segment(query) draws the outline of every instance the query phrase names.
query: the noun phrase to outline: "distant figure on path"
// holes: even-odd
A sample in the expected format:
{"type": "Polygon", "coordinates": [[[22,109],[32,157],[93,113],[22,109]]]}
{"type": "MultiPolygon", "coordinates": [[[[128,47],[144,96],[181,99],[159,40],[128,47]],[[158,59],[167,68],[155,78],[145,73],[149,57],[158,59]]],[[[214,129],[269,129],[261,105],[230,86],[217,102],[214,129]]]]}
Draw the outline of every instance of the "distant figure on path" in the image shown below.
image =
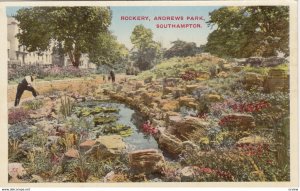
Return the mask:
{"type": "Polygon", "coordinates": [[[22,95],[25,90],[31,91],[33,96],[35,97],[39,94],[38,93],[34,88],[32,85],[33,81],[37,78],[36,77],[35,75],[31,75],[29,76],[25,76],[25,78],[19,83],[17,87],[17,91],[16,95],[15,104],[13,105],[18,106],[22,95]]]}
{"type": "Polygon", "coordinates": [[[113,70],[110,71],[110,76],[112,80],[113,84],[115,81],[115,74],[113,70]]]}

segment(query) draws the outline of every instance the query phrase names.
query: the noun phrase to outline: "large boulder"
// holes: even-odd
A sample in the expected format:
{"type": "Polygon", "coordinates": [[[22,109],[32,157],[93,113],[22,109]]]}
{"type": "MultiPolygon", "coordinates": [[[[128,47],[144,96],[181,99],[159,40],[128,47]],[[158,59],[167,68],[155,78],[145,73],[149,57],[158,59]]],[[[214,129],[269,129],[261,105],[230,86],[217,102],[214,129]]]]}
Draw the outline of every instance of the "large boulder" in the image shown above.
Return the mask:
{"type": "Polygon", "coordinates": [[[264,58],[260,57],[251,57],[245,60],[246,64],[248,64],[253,67],[257,67],[262,66],[262,61],[263,63],[264,58]]]}
{"type": "Polygon", "coordinates": [[[164,95],[168,94],[172,94],[173,97],[176,98],[183,96],[185,93],[185,89],[177,87],[166,87],[165,89],[164,87],[163,93],[164,95]]]}
{"type": "Polygon", "coordinates": [[[156,99],[160,97],[162,95],[158,92],[149,92],[151,93],[147,92],[144,92],[141,96],[142,99],[145,104],[149,106],[153,101],[154,103],[155,97],[156,99]]]}
{"type": "Polygon", "coordinates": [[[269,144],[269,141],[265,138],[260,136],[254,135],[252,136],[244,137],[239,140],[238,141],[236,144],[237,145],[245,145],[243,144],[252,145],[260,145],[269,144]]]}
{"type": "Polygon", "coordinates": [[[146,149],[144,150],[139,150],[129,153],[129,165],[133,172],[138,173],[143,173],[148,174],[156,172],[161,172],[163,169],[165,162],[163,155],[156,150],[154,149],[146,149]]]}
{"type": "Polygon", "coordinates": [[[182,151],[183,150],[182,141],[173,135],[166,133],[162,133],[159,137],[158,143],[159,143],[160,148],[167,151],[169,154],[174,155],[179,155],[182,151]]]}
{"type": "Polygon", "coordinates": [[[217,76],[219,78],[226,78],[230,75],[226,72],[224,71],[222,71],[218,73],[217,76]]]}
{"type": "Polygon", "coordinates": [[[137,90],[141,88],[145,87],[144,84],[144,82],[142,81],[136,81],[134,85],[135,85],[135,90],[137,90]]]}
{"type": "Polygon", "coordinates": [[[200,168],[195,166],[187,166],[180,170],[181,183],[182,182],[190,182],[194,181],[197,175],[199,174],[200,168]]]}
{"type": "Polygon", "coordinates": [[[173,127],[173,131],[176,136],[184,140],[186,140],[186,136],[187,138],[193,131],[197,130],[199,134],[201,132],[202,136],[206,136],[209,125],[210,124],[206,122],[202,119],[195,117],[187,116],[183,118],[184,117],[176,116],[170,116],[168,121],[168,125],[172,127],[173,127]]]}
{"type": "Polygon", "coordinates": [[[8,166],[8,173],[12,178],[13,179],[20,177],[21,177],[27,174],[27,173],[22,164],[20,163],[9,163],[8,166]]]}
{"type": "Polygon", "coordinates": [[[68,149],[66,153],[65,152],[64,156],[71,159],[75,158],[79,158],[80,154],[79,156],[79,151],[75,149],[71,148],[69,149],[68,149]]]}
{"type": "Polygon", "coordinates": [[[231,130],[245,130],[253,128],[256,126],[255,123],[254,117],[252,115],[246,114],[235,113],[231,114],[227,114],[222,117],[219,123],[220,126],[229,128],[231,130]]]}
{"type": "Polygon", "coordinates": [[[163,86],[166,87],[176,87],[181,80],[181,78],[165,78],[163,81],[163,86]]]}
{"type": "Polygon", "coordinates": [[[237,73],[243,70],[244,68],[244,66],[235,66],[230,70],[233,72],[237,73]]]}
{"type": "Polygon", "coordinates": [[[120,182],[127,182],[129,181],[126,175],[119,172],[120,173],[114,173],[116,172],[112,171],[107,174],[106,175],[104,178],[104,182],[106,183],[109,182],[107,183],[120,182]]]}
{"type": "Polygon", "coordinates": [[[92,140],[87,140],[85,141],[79,145],[80,149],[84,151],[86,151],[92,148],[96,143],[96,141],[92,140]]]}
{"type": "Polygon", "coordinates": [[[181,97],[178,99],[180,107],[181,106],[187,106],[185,107],[196,109],[198,105],[196,99],[192,97],[184,96],[182,97],[181,97]]]}
{"type": "Polygon", "coordinates": [[[264,82],[264,77],[263,75],[252,72],[247,72],[246,74],[245,72],[244,79],[244,83],[246,87],[246,88],[250,88],[254,86],[262,87],[264,82]]]}
{"type": "Polygon", "coordinates": [[[271,93],[277,91],[285,91],[287,92],[289,88],[289,77],[286,70],[281,69],[270,69],[270,70],[268,74],[267,78],[264,85],[264,90],[267,92],[271,93]]]}
{"type": "Polygon", "coordinates": [[[273,56],[273,57],[266,58],[262,61],[262,65],[265,67],[274,67],[276,66],[284,63],[288,61],[285,58],[273,56]]]}
{"type": "Polygon", "coordinates": [[[203,95],[205,96],[203,97],[205,102],[209,102],[210,103],[214,102],[218,102],[222,100],[222,97],[220,95],[216,94],[205,94],[207,95],[203,95]]]}
{"type": "Polygon", "coordinates": [[[192,94],[194,90],[195,90],[201,85],[197,84],[193,84],[191,85],[187,85],[185,86],[186,90],[186,91],[188,94],[192,94]]]}
{"type": "Polygon", "coordinates": [[[176,100],[169,100],[165,102],[161,105],[163,111],[177,111],[179,108],[179,102],[176,100]]]}
{"type": "Polygon", "coordinates": [[[205,80],[209,80],[210,78],[210,73],[205,71],[198,71],[197,81],[200,82],[205,80]]]}
{"type": "Polygon", "coordinates": [[[109,135],[107,136],[101,136],[97,139],[95,144],[91,149],[86,152],[86,154],[91,154],[98,158],[106,158],[115,157],[119,155],[125,150],[126,146],[122,139],[123,138],[119,135],[109,135]]]}

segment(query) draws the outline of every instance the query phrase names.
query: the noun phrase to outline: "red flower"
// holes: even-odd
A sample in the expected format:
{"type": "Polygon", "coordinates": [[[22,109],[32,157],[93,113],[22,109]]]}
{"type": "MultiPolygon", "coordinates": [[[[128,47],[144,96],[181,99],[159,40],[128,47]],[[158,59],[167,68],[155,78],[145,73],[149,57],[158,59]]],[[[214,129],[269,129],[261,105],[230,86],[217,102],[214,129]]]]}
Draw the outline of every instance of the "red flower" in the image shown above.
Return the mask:
{"type": "Polygon", "coordinates": [[[206,173],[210,174],[214,172],[215,171],[210,168],[200,168],[199,172],[200,171],[202,173],[206,173]]]}

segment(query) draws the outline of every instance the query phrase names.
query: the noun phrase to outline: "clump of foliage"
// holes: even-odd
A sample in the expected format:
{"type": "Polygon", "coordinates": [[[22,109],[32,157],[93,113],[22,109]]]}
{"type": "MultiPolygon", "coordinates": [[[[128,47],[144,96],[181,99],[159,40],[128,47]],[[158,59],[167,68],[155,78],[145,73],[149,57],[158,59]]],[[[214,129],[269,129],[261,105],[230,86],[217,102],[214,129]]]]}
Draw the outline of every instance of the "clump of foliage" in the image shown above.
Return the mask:
{"type": "Polygon", "coordinates": [[[271,56],[276,56],[280,51],[286,55],[289,55],[289,10],[287,6],[249,6],[247,7],[223,7],[213,11],[214,12],[209,13],[210,19],[207,23],[211,26],[217,26],[213,32],[209,34],[206,46],[206,51],[219,56],[224,57],[245,58],[253,56],[260,56],[264,57],[271,56]]]}
{"type": "Polygon", "coordinates": [[[21,141],[14,139],[9,139],[8,142],[8,158],[10,162],[14,162],[18,157],[18,156],[21,152],[20,148],[19,150],[20,142],[21,141]]]}
{"type": "Polygon", "coordinates": [[[139,69],[137,67],[131,66],[127,66],[126,69],[126,75],[137,75],[139,73],[139,69]]]}
{"type": "Polygon", "coordinates": [[[64,96],[64,98],[61,98],[61,104],[60,111],[62,115],[66,118],[66,117],[71,115],[72,110],[74,106],[74,105],[73,101],[69,98],[70,97],[64,96]]]}
{"type": "Polygon", "coordinates": [[[32,100],[26,101],[22,103],[23,107],[28,110],[36,110],[41,108],[44,104],[45,103],[41,100],[39,99],[37,100],[32,100]]]}
{"type": "Polygon", "coordinates": [[[23,108],[15,108],[11,110],[10,109],[8,116],[8,122],[9,124],[13,124],[21,122],[29,118],[29,113],[31,113],[27,111],[23,108]]]}
{"type": "Polygon", "coordinates": [[[203,71],[209,72],[212,65],[216,65],[220,62],[224,62],[224,60],[214,56],[203,54],[198,54],[192,57],[183,57],[185,58],[173,57],[169,59],[165,60],[164,60],[158,64],[153,68],[151,70],[147,70],[142,72],[138,74],[137,78],[140,79],[146,79],[152,76],[153,78],[154,79],[168,77],[176,77],[180,78],[180,74],[183,73],[188,70],[201,71],[205,72],[203,71]]]}
{"type": "Polygon", "coordinates": [[[197,47],[196,43],[192,42],[186,42],[181,40],[177,40],[170,43],[174,45],[172,47],[165,51],[164,56],[166,58],[177,57],[181,57],[194,56],[201,51],[201,49],[197,47]]]}
{"type": "Polygon", "coordinates": [[[39,79],[46,79],[44,80],[51,79],[57,79],[66,78],[79,77],[88,76],[90,72],[88,71],[89,70],[76,68],[72,66],[64,67],[55,66],[47,68],[44,68],[40,66],[32,65],[26,65],[14,68],[9,68],[8,71],[8,80],[11,81],[18,80],[29,74],[35,74],[37,75],[39,79]]]}

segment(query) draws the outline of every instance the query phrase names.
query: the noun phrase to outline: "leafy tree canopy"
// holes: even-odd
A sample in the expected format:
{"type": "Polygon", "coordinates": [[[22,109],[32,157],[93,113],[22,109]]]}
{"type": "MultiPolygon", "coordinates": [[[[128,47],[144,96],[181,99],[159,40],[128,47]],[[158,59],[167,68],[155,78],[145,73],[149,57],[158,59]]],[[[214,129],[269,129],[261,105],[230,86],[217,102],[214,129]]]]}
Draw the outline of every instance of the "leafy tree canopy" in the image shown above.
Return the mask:
{"type": "Polygon", "coordinates": [[[83,53],[89,53],[91,42],[95,42],[95,38],[102,38],[99,34],[106,33],[111,22],[111,12],[109,8],[105,7],[32,7],[30,8],[23,8],[18,11],[15,17],[19,22],[20,32],[17,34],[20,44],[25,46],[28,51],[37,51],[42,52],[50,48],[51,45],[57,46],[62,45],[64,53],[68,54],[72,63],[76,67],[78,67],[80,62],[80,58],[83,53]]]}
{"type": "Polygon", "coordinates": [[[125,46],[124,44],[120,44],[116,39],[117,38],[113,36],[109,33],[101,33],[99,34],[99,38],[95,38],[94,42],[91,44],[89,52],[90,61],[94,63],[99,66],[102,65],[106,65],[112,67],[116,67],[116,66],[121,64],[125,67],[129,53],[129,51],[125,46]]]}
{"type": "Polygon", "coordinates": [[[210,26],[215,26],[216,28],[208,37],[208,41],[206,45],[206,51],[224,57],[234,57],[238,58],[256,56],[268,57],[269,56],[276,56],[279,52],[284,53],[287,57],[289,54],[289,10],[287,6],[252,6],[250,7],[223,7],[210,13],[210,19],[207,24],[210,26]]]}
{"type": "Polygon", "coordinates": [[[167,58],[175,57],[176,56],[181,57],[194,56],[198,51],[198,47],[197,49],[196,43],[192,42],[187,42],[179,40],[175,40],[177,41],[170,42],[174,45],[172,47],[167,50],[164,54],[164,57],[167,58]]]}
{"type": "Polygon", "coordinates": [[[161,57],[161,44],[153,40],[153,32],[149,29],[146,28],[142,25],[136,25],[132,33],[130,38],[133,45],[134,45],[132,53],[132,59],[137,67],[141,70],[145,70],[149,69],[155,65],[161,57]]]}

